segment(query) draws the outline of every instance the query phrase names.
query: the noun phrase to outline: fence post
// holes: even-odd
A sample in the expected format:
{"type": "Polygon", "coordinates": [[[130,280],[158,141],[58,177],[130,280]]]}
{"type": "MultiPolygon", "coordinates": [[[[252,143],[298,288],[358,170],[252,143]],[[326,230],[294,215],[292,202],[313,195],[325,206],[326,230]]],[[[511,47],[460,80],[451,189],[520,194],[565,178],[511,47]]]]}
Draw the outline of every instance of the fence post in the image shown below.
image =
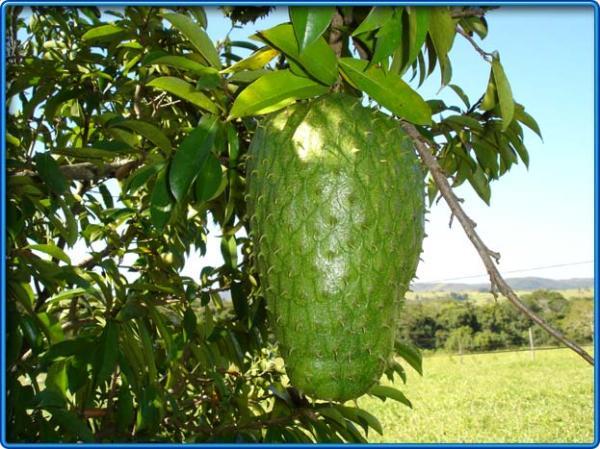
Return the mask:
{"type": "Polygon", "coordinates": [[[534,341],[533,336],[532,327],[529,327],[528,331],[529,333],[529,337],[530,349],[532,360],[535,360],[535,352],[534,341]]]}

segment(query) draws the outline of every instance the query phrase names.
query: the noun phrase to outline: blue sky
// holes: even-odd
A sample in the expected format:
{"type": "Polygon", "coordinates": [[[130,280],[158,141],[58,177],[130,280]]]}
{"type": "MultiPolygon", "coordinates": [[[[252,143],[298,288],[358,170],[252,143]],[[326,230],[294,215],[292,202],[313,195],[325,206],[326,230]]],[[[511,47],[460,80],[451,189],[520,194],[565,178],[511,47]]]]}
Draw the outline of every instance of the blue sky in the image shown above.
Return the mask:
{"type": "MultiPolygon", "coordinates": [[[[531,160],[529,171],[521,165],[492,185],[491,207],[486,206],[467,186],[458,188],[457,194],[465,199],[464,208],[478,224],[477,229],[489,246],[502,254],[500,269],[510,276],[539,276],[555,278],[593,277],[593,261],[594,153],[594,27],[592,6],[580,7],[505,7],[488,13],[489,35],[480,45],[487,51],[498,50],[516,100],[524,105],[540,124],[544,138],[544,142],[528,131],[525,137],[531,160]],[[526,271],[524,269],[578,263],[570,266],[526,271]]],[[[480,282],[487,279],[479,258],[457,223],[449,230],[449,210],[441,201],[428,216],[423,258],[417,273],[420,281],[434,281],[452,279],[468,282],[480,282]]],[[[465,40],[458,35],[451,53],[453,65],[453,82],[461,86],[473,102],[483,93],[489,74],[489,67],[465,40]]],[[[266,19],[231,32],[231,39],[245,39],[257,29],[265,29],[287,19],[286,8],[279,8],[266,19]]],[[[190,260],[184,271],[196,278],[200,266],[218,264],[220,259],[217,239],[210,239],[208,255],[201,260],[190,260]]],[[[221,12],[207,7],[209,20],[208,33],[216,40],[222,38],[229,29],[229,23],[221,18],[221,12]]],[[[427,99],[435,98],[439,89],[439,74],[435,72],[418,91],[427,99]]],[[[444,89],[438,96],[458,104],[459,100],[449,89],[444,89]]]]}

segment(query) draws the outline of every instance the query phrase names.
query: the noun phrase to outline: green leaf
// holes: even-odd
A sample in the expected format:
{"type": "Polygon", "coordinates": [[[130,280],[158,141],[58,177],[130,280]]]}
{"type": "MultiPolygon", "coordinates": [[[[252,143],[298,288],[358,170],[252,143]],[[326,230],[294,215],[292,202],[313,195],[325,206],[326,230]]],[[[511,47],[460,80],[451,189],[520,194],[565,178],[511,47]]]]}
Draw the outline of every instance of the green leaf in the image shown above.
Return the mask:
{"type": "Polygon", "coordinates": [[[109,24],[105,24],[91,29],[86,32],[82,35],[82,40],[93,41],[109,41],[115,39],[124,35],[126,30],[117,26],[109,24]]]}
{"type": "Polygon", "coordinates": [[[346,418],[359,424],[365,429],[365,433],[369,432],[368,431],[368,427],[371,427],[381,435],[383,435],[383,430],[381,425],[377,418],[368,412],[362,409],[352,407],[342,406],[337,408],[346,418]]]}
{"type": "Polygon", "coordinates": [[[255,70],[263,67],[280,53],[278,50],[268,47],[262,47],[246,58],[242,59],[226,69],[225,69],[220,73],[229,73],[238,72],[244,70],[255,70]]]}
{"type": "Polygon", "coordinates": [[[134,193],[147,183],[148,180],[165,165],[161,163],[157,163],[144,166],[133,172],[127,179],[124,183],[122,189],[123,193],[128,193],[126,192],[134,193]]]}
{"type": "Polygon", "coordinates": [[[95,362],[94,385],[100,385],[109,379],[115,369],[118,358],[118,343],[119,325],[112,321],[108,321],[99,340],[95,355],[95,362]]]}
{"type": "Polygon", "coordinates": [[[408,398],[399,390],[395,388],[387,386],[379,385],[374,385],[369,391],[370,394],[374,395],[383,399],[389,398],[397,401],[411,408],[412,408],[412,404],[408,398]]]}
{"type": "Polygon", "coordinates": [[[153,57],[146,57],[144,60],[144,65],[165,65],[192,72],[192,73],[205,76],[209,76],[219,82],[219,71],[212,67],[208,67],[189,58],[181,56],[163,55],[160,54],[153,57]]]}
{"type": "Polygon", "coordinates": [[[371,64],[376,64],[386,59],[400,46],[402,39],[402,30],[403,24],[402,20],[403,10],[402,8],[396,8],[391,19],[386,22],[379,30],[376,35],[375,50],[371,60],[371,64]]]}
{"type": "Polygon", "coordinates": [[[93,443],[95,440],[91,431],[84,421],[80,420],[78,416],[74,413],[65,409],[53,409],[49,412],[52,414],[52,420],[62,428],[69,435],[74,435],[86,443],[93,443]]]}
{"type": "Polygon", "coordinates": [[[408,19],[409,28],[408,32],[409,42],[409,53],[407,58],[405,67],[409,67],[417,58],[423,45],[425,42],[429,25],[429,9],[425,7],[410,6],[408,9],[408,19]]]}
{"type": "Polygon", "coordinates": [[[167,20],[187,38],[193,46],[204,58],[210,65],[218,69],[221,65],[218,53],[209,36],[199,25],[195,23],[188,17],[184,15],[176,13],[168,13],[161,15],[167,20]]]}
{"type": "Polygon", "coordinates": [[[331,6],[290,6],[288,10],[298,45],[299,51],[301,53],[318,39],[326,30],[330,23],[335,12],[335,7],[331,6]]]}
{"type": "Polygon", "coordinates": [[[52,192],[60,195],[66,191],[69,185],[68,181],[60,169],[59,165],[49,153],[38,153],[34,158],[36,169],[40,177],[52,192]]]}
{"type": "Polygon", "coordinates": [[[368,62],[352,58],[341,58],[339,62],[343,73],[350,81],[394,114],[416,124],[424,125],[431,124],[431,111],[424,99],[397,75],[393,73],[386,73],[378,67],[371,67],[365,71],[368,62]]]}
{"type": "Polygon", "coordinates": [[[451,16],[449,9],[446,7],[431,7],[429,16],[429,33],[436,51],[438,59],[442,60],[452,48],[456,32],[455,27],[455,21],[451,16]]]}
{"type": "Polygon", "coordinates": [[[496,107],[497,103],[497,89],[493,73],[493,69],[490,70],[490,75],[485,94],[480,106],[483,111],[490,111],[496,107]]]}
{"type": "Polygon", "coordinates": [[[232,282],[230,289],[234,310],[239,320],[245,319],[248,313],[248,303],[246,295],[243,288],[242,283],[236,282],[232,282]]]}
{"type": "Polygon", "coordinates": [[[38,393],[35,397],[34,402],[36,408],[41,408],[47,410],[64,407],[66,403],[64,396],[59,392],[53,389],[44,389],[38,393]]]}
{"type": "Polygon", "coordinates": [[[33,244],[28,246],[29,249],[34,250],[40,251],[54,258],[64,262],[69,265],[72,263],[68,255],[61,249],[53,243],[47,244],[33,244]]]}
{"type": "Polygon", "coordinates": [[[449,84],[448,87],[450,87],[459,97],[463,102],[467,108],[470,108],[470,102],[467,95],[464,93],[463,89],[458,86],[454,84],[449,84]]]}
{"type": "Polygon", "coordinates": [[[299,99],[303,99],[325,94],[328,90],[328,88],[310,79],[294,75],[288,70],[279,70],[267,73],[245,88],[238,96],[233,103],[228,120],[240,117],[263,114],[280,109],[294,102],[299,99]]]}
{"type": "Polygon", "coordinates": [[[169,220],[173,206],[173,200],[170,193],[166,167],[158,173],[156,180],[150,199],[150,214],[152,223],[157,230],[162,230],[169,220]]]}
{"type": "Polygon", "coordinates": [[[135,416],[135,412],[133,398],[129,386],[125,383],[119,390],[118,399],[116,405],[116,420],[117,428],[122,432],[126,432],[131,426],[135,416]]]}
{"type": "Polygon", "coordinates": [[[126,128],[139,134],[156,145],[158,147],[169,153],[173,150],[172,149],[170,141],[160,129],[154,125],[140,120],[124,120],[116,123],[112,126],[126,128]]]}
{"type": "Polygon", "coordinates": [[[220,124],[217,116],[209,115],[204,115],[197,128],[191,131],[183,140],[176,152],[169,170],[169,186],[176,200],[180,201],[184,198],[205,162],[213,147],[217,130],[220,124]]]}
{"type": "Polygon", "coordinates": [[[170,93],[207,111],[213,113],[218,113],[218,108],[208,97],[201,92],[196,90],[192,85],[181,79],[174,77],[167,76],[155,78],[147,84],[147,85],[170,93]]]}
{"type": "Polygon", "coordinates": [[[237,72],[232,75],[228,80],[229,83],[238,84],[249,84],[253,82],[270,71],[263,69],[259,69],[257,70],[252,70],[237,72]]]}
{"type": "Polygon", "coordinates": [[[387,21],[391,19],[394,11],[394,9],[390,7],[373,7],[367,16],[360,25],[356,28],[352,34],[352,36],[356,36],[360,34],[375,30],[382,27],[387,21]]]}
{"type": "Polygon", "coordinates": [[[479,196],[489,205],[491,194],[489,183],[483,171],[479,165],[478,165],[473,173],[467,177],[468,181],[479,196]]]}
{"type": "Polygon", "coordinates": [[[511,87],[498,57],[494,57],[492,61],[492,70],[495,81],[502,120],[502,129],[503,131],[507,129],[513,119],[515,107],[511,87]]]}
{"type": "Polygon", "coordinates": [[[453,128],[459,130],[463,128],[472,129],[470,130],[481,132],[483,131],[483,127],[479,121],[472,117],[465,115],[452,115],[445,118],[442,122],[447,124],[454,125],[453,128]]]}
{"type": "Polygon", "coordinates": [[[195,196],[197,202],[202,203],[213,199],[219,191],[223,178],[223,174],[221,164],[217,158],[210,152],[201,168],[195,183],[195,196]]]}
{"type": "Polygon", "coordinates": [[[515,119],[522,123],[529,128],[534,132],[542,139],[542,135],[539,126],[533,117],[527,113],[522,105],[515,103],[515,108],[514,115],[515,119]]]}
{"type": "Polygon", "coordinates": [[[231,269],[235,270],[237,266],[237,243],[235,238],[235,234],[230,236],[223,236],[221,240],[221,245],[220,247],[223,258],[225,262],[231,269]]]}
{"type": "Polygon", "coordinates": [[[417,348],[410,344],[400,341],[396,341],[394,345],[396,354],[401,357],[413,368],[421,375],[423,374],[422,367],[422,356],[420,352],[417,348]]]}
{"type": "Polygon", "coordinates": [[[290,24],[282,24],[267,30],[258,33],[259,38],[268,44],[278,49],[305,69],[311,76],[327,85],[331,85],[336,81],[338,76],[336,55],[323,38],[319,38],[314,42],[304,49],[303,53],[299,53],[293,28],[290,24]]]}

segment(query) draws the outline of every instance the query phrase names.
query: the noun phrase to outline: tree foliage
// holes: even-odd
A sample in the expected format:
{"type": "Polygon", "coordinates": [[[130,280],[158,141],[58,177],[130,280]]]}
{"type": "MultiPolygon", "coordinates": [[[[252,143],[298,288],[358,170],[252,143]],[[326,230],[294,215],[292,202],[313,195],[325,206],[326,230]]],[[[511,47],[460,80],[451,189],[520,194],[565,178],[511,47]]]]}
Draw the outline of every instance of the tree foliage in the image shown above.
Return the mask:
{"type": "MultiPolygon", "coordinates": [[[[377,419],[354,405],[314,402],[289,385],[269,329],[260,283],[251,262],[252,244],[245,236],[245,153],[261,115],[333,90],[368,96],[395,117],[418,125],[423,137],[439,143],[438,160],[455,186],[468,181],[483,200],[490,202],[490,185],[519,161],[528,163],[522,124],[539,133],[536,123],[514,99],[498,54],[482,54],[490,66],[490,79],[479,100],[471,101],[451,79],[450,51],[458,31],[469,39],[487,35],[486,9],[457,7],[396,7],[290,8],[290,22],[259,32],[248,41],[214,40],[206,33],[207,15],[201,7],[126,7],[121,9],[22,7],[3,8],[7,27],[6,148],[7,190],[7,425],[9,441],[238,441],[253,442],[364,441],[369,429],[381,430],[377,419]],[[205,266],[195,279],[180,274],[187,258],[205,254],[209,220],[214,220],[221,230],[222,266],[205,266]],[[459,106],[421,97],[414,89],[439,68],[442,85],[454,90],[463,103],[459,106]],[[72,258],[82,252],[90,256],[73,264],[72,258]]],[[[406,365],[421,371],[419,354],[406,344],[398,343],[399,363],[391,364],[386,375],[404,377],[406,365]]],[[[237,23],[248,23],[269,12],[270,8],[226,7],[221,11],[237,23]]],[[[398,389],[377,386],[371,394],[410,404],[398,389]]],[[[437,198],[436,186],[429,182],[429,200],[437,198]]]]}

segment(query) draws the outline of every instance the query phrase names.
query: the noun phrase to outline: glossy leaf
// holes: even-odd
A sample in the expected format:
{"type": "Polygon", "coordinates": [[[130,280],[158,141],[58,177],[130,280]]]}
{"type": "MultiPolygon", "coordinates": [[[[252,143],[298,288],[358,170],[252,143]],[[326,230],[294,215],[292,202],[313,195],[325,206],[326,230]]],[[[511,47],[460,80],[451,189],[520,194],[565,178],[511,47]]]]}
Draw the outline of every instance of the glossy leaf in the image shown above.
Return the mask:
{"type": "Polygon", "coordinates": [[[149,65],[153,64],[158,65],[165,65],[184,70],[194,73],[198,75],[209,76],[219,81],[218,70],[212,67],[208,67],[193,60],[187,57],[167,55],[157,55],[153,57],[144,59],[144,64],[149,65]]]}
{"type": "Polygon", "coordinates": [[[167,76],[153,79],[147,85],[167,92],[193,104],[212,113],[218,113],[218,108],[206,95],[199,91],[195,90],[193,86],[180,78],[167,76]]]}
{"type": "Polygon", "coordinates": [[[340,58],[340,66],[344,75],[354,84],[374,99],[382,106],[388,109],[393,113],[411,122],[422,125],[431,123],[431,110],[421,96],[416,92],[397,75],[392,73],[386,73],[378,67],[372,67],[365,71],[368,62],[351,58],[340,58]]]}
{"type": "Polygon", "coordinates": [[[167,20],[187,38],[193,46],[204,58],[210,65],[218,69],[221,65],[218,53],[208,34],[201,28],[201,26],[193,22],[192,19],[184,15],[176,13],[167,13],[162,16],[167,20]]]}
{"type": "Polygon", "coordinates": [[[303,52],[299,53],[293,28],[288,24],[283,24],[258,33],[259,38],[270,45],[284,53],[290,58],[296,62],[312,76],[323,83],[329,85],[333,84],[336,80],[338,75],[337,68],[337,62],[335,54],[331,48],[321,37],[305,48],[303,52]]]}
{"type": "Polygon", "coordinates": [[[190,187],[198,175],[213,147],[217,130],[220,125],[218,117],[209,115],[203,117],[199,125],[185,137],[175,154],[169,170],[169,183],[170,189],[176,200],[181,201],[186,195],[190,187]]]}
{"type": "Polygon", "coordinates": [[[299,52],[301,53],[318,39],[325,31],[329,25],[335,12],[335,7],[331,6],[289,6],[288,10],[298,45],[299,52]]]}
{"type": "Polygon", "coordinates": [[[403,12],[403,8],[396,8],[392,17],[380,28],[376,34],[375,50],[371,60],[371,64],[376,64],[388,58],[400,45],[402,40],[403,32],[402,28],[403,26],[402,18],[403,12]]]}
{"type": "Polygon", "coordinates": [[[266,74],[244,89],[235,100],[231,109],[228,120],[239,117],[263,114],[277,110],[295,102],[296,100],[314,97],[326,93],[328,88],[310,79],[294,75],[288,70],[278,70],[266,74]]]}
{"type": "Polygon", "coordinates": [[[354,31],[351,36],[356,36],[360,34],[375,30],[385,25],[387,21],[391,19],[393,15],[394,10],[392,7],[382,6],[377,6],[372,8],[368,15],[354,31]]]}
{"type": "Polygon", "coordinates": [[[280,53],[278,50],[268,47],[262,47],[246,58],[242,59],[221,72],[224,73],[232,73],[244,70],[256,70],[262,68],[280,53]]]}
{"type": "Polygon", "coordinates": [[[498,57],[492,60],[492,70],[495,82],[502,120],[502,130],[506,130],[513,119],[515,107],[511,87],[498,57]]]}

